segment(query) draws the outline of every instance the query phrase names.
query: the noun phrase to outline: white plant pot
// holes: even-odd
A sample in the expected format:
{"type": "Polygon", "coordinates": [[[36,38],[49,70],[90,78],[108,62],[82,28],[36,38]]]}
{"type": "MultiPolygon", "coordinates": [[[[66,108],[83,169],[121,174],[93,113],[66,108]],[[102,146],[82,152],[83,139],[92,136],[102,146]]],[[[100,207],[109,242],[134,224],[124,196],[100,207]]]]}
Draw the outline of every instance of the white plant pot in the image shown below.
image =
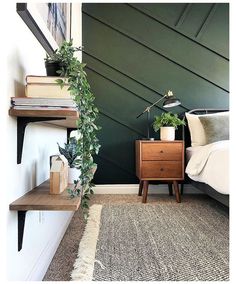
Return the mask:
{"type": "Polygon", "coordinates": [[[68,168],[68,182],[69,184],[73,184],[74,182],[74,180],[78,180],[81,172],[80,171],[79,169],[75,168],[68,168]]]}
{"type": "Polygon", "coordinates": [[[160,139],[166,141],[174,141],[175,139],[175,128],[173,127],[161,127],[160,130],[160,139]]]}

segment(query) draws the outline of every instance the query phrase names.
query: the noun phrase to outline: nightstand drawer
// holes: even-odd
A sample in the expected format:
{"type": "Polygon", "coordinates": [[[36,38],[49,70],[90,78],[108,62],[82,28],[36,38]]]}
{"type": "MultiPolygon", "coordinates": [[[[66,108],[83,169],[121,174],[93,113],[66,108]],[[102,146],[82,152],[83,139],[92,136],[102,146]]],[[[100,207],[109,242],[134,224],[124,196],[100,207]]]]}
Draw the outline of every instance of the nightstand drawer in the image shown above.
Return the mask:
{"type": "Polygon", "coordinates": [[[182,162],[180,161],[160,161],[162,162],[156,161],[144,161],[142,162],[141,175],[142,179],[149,178],[174,178],[172,179],[182,178],[183,173],[182,172],[182,162]]]}
{"type": "Polygon", "coordinates": [[[152,161],[156,160],[175,161],[181,161],[182,159],[183,144],[181,143],[142,143],[142,147],[141,151],[142,153],[141,158],[143,161],[146,160],[152,161]]]}

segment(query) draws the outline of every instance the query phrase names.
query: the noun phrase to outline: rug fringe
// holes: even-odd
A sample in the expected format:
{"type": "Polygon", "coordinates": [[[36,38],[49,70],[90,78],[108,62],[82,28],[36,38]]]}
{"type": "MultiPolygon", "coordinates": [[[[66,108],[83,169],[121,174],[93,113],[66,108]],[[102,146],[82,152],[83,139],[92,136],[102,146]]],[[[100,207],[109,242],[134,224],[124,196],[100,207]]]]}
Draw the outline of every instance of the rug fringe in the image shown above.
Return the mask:
{"type": "Polygon", "coordinates": [[[99,233],[100,219],[101,215],[102,205],[95,204],[91,206],[89,211],[89,215],[84,233],[79,246],[77,258],[74,264],[74,269],[71,274],[72,281],[92,281],[94,267],[95,259],[96,247],[99,233]]]}

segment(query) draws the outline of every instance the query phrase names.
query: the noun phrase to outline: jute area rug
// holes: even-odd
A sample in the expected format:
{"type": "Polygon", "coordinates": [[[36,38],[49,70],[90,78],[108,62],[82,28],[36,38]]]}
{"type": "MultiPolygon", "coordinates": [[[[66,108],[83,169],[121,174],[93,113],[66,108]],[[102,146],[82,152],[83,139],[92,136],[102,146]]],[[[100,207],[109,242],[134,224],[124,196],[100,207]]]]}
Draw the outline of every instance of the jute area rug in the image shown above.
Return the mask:
{"type": "Polygon", "coordinates": [[[77,281],[81,280],[94,281],[210,281],[222,281],[229,280],[229,225],[228,214],[223,211],[218,211],[205,203],[188,206],[175,203],[153,205],[149,204],[92,205],[90,209],[90,215],[78,252],[78,257],[74,265],[74,269],[71,275],[72,280],[77,281]]]}

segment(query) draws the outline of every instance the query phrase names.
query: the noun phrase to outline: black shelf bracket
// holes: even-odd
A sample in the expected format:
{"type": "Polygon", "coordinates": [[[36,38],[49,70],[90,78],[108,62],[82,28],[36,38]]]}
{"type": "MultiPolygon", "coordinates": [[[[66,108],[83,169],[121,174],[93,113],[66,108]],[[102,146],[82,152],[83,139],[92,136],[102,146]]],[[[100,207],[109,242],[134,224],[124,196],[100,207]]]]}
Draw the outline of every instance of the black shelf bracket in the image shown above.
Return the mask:
{"type": "Polygon", "coordinates": [[[25,130],[28,124],[32,122],[44,122],[52,120],[62,120],[66,118],[64,117],[17,117],[17,164],[20,164],[22,159],[22,155],[23,147],[24,140],[25,130]]]}
{"type": "Polygon", "coordinates": [[[25,222],[26,212],[28,211],[18,211],[18,250],[19,252],[22,248],[23,238],[24,232],[25,222]]]}

